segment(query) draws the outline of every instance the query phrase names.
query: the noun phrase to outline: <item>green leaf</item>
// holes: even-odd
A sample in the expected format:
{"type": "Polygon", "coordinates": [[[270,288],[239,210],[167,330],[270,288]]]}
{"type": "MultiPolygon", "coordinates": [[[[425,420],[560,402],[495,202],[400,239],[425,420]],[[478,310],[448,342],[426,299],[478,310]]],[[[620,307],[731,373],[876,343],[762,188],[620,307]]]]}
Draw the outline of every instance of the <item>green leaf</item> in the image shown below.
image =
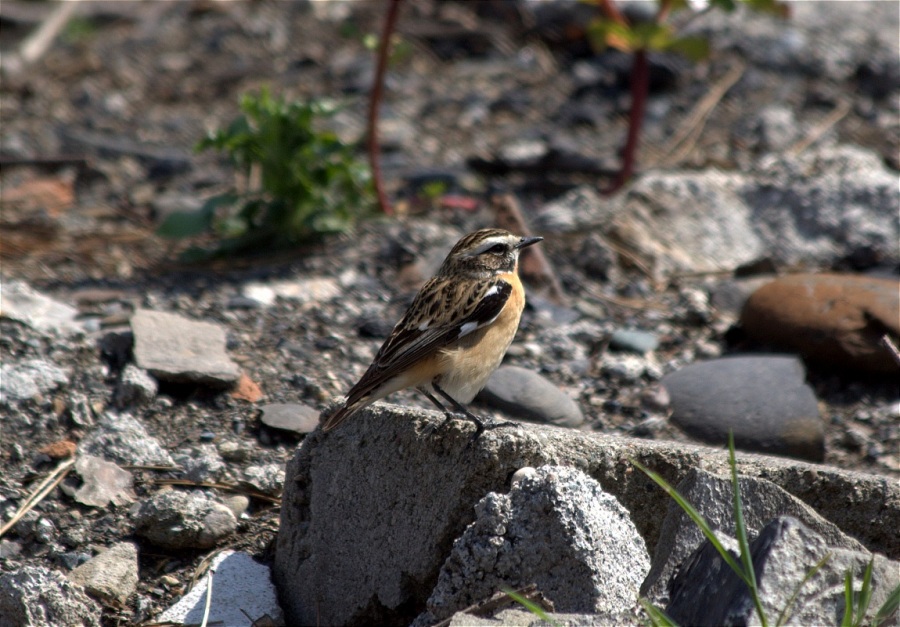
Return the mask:
{"type": "Polygon", "coordinates": [[[878,627],[886,626],[888,620],[895,616],[900,608],[900,584],[892,589],[882,606],[877,611],[872,623],[878,627]]]}
{"type": "Polygon", "coordinates": [[[694,62],[701,61],[709,58],[710,54],[710,46],[709,42],[706,38],[698,36],[688,36],[684,37],[672,39],[665,50],[678,53],[694,62]]]}
{"type": "Polygon", "coordinates": [[[206,232],[211,227],[209,214],[202,209],[194,211],[176,211],[169,214],[166,217],[156,230],[156,234],[162,237],[175,239],[195,236],[206,232]]]}
{"type": "Polygon", "coordinates": [[[853,613],[854,609],[853,604],[853,576],[851,570],[848,569],[845,574],[844,583],[844,611],[841,622],[841,627],[852,627],[853,623],[853,613]]]}

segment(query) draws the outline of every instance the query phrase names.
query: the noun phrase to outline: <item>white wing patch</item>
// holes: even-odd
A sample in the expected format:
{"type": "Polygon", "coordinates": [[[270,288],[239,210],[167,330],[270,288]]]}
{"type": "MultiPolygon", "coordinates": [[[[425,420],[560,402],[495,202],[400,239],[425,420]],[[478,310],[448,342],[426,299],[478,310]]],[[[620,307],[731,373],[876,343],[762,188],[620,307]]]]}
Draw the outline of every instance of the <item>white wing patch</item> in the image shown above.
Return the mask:
{"type": "Polygon", "coordinates": [[[494,295],[499,293],[500,288],[499,284],[494,284],[487,290],[483,296],[483,298],[486,298],[494,295]]]}
{"type": "Polygon", "coordinates": [[[420,331],[424,331],[428,329],[430,325],[431,321],[427,320],[418,325],[418,330],[420,331]]]}
{"type": "Polygon", "coordinates": [[[478,329],[479,326],[477,322],[467,322],[460,327],[460,331],[458,337],[461,338],[478,329]]]}

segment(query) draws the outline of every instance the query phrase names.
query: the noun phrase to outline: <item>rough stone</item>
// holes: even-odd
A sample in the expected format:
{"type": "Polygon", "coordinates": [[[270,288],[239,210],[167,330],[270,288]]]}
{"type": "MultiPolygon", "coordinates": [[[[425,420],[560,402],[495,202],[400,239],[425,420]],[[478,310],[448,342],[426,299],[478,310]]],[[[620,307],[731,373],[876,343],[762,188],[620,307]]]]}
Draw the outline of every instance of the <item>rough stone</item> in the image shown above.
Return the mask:
{"type": "MultiPolygon", "coordinates": [[[[825,539],[791,516],[782,516],[770,521],[751,544],[750,549],[763,610],[768,617],[775,617],[792,601],[788,625],[816,625],[839,624],[844,613],[844,578],[848,569],[852,572],[855,586],[859,586],[865,569],[870,560],[874,560],[872,580],[873,592],[865,624],[872,618],[899,580],[900,563],[891,561],[880,555],[829,547],[825,539]],[[830,552],[831,556],[812,577],[801,586],[805,575],[830,552]]],[[[689,560],[673,582],[672,599],[665,612],[679,624],[700,625],[755,624],[758,619],[748,588],[721,558],[708,541],[689,560]]]]}
{"type": "Polygon", "coordinates": [[[59,302],[35,290],[25,283],[20,281],[5,281],[0,286],[0,299],[2,303],[1,316],[21,322],[34,329],[43,333],[53,335],[70,335],[83,331],[83,325],[76,319],[79,313],[75,307],[59,302]]]}
{"type": "Polygon", "coordinates": [[[99,604],[89,598],[81,587],[71,582],[62,574],[44,567],[26,565],[15,571],[0,576],[0,625],[6,627],[100,627],[101,608],[99,604]]]}
{"type": "Polygon", "coordinates": [[[132,316],[131,324],[134,335],[134,356],[137,365],[161,380],[223,386],[234,384],[240,375],[240,369],[225,352],[226,334],[224,327],[213,323],[190,320],[174,314],[147,310],[139,310],[132,316]]]}
{"type": "Polygon", "coordinates": [[[734,433],[735,445],[740,449],[795,457],[820,462],[824,457],[824,425],[819,415],[817,400],[805,380],[805,371],[801,362],[791,356],[753,355],[718,359],[689,365],[664,377],[662,382],[670,394],[673,412],[670,420],[693,437],[712,444],[726,443],[729,430],[734,433]]]}
{"type": "Polygon", "coordinates": [[[72,497],[78,502],[86,506],[105,508],[108,504],[121,505],[129,504],[134,501],[136,496],[133,490],[133,478],[130,472],[121,468],[115,464],[92,455],[84,454],[78,457],[75,464],[75,470],[82,479],[82,485],[72,492],[72,497]]]}
{"type": "Polygon", "coordinates": [[[260,419],[262,423],[271,428],[288,431],[299,434],[305,434],[311,432],[319,425],[319,412],[310,406],[297,403],[277,403],[265,405],[261,409],[262,413],[260,419]]]}
{"type": "Polygon", "coordinates": [[[115,397],[116,406],[122,408],[132,405],[143,405],[151,402],[158,392],[158,385],[155,379],[146,371],[131,364],[127,364],[122,372],[116,388],[115,397]]]}
{"type": "Polygon", "coordinates": [[[158,493],[134,506],[132,510],[136,533],[159,546],[172,549],[205,549],[213,547],[218,542],[235,531],[237,527],[237,521],[231,510],[200,492],[183,492],[172,490],[158,493]]]}
{"type": "Polygon", "coordinates": [[[123,603],[136,591],[138,582],[138,550],[135,544],[128,542],[119,542],[73,570],[68,576],[70,580],[84,587],[88,594],[102,600],[123,603]]]}
{"type": "Polygon", "coordinates": [[[29,399],[39,394],[48,392],[57,387],[68,383],[68,375],[61,369],[50,362],[40,359],[30,359],[18,362],[0,364],[0,402],[16,401],[29,399]]]}
{"type": "MultiPolygon", "coordinates": [[[[761,478],[740,476],[739,484],[744,520],[751,538],[756,536],[763,527],[774,518],[781,515],[792,515],[823,536],[830,546],[859,551],[865,550],[862,544],[846,535],[832,523],[822,517],[806,504],[771,482],[761,478]]],[[[652,561],[650,572],[641,587],[641,595],[662,607],[668,602],[668,585],[672,576],[689,556],[704,542],[705,538],[699,528],[673,500],[669,505],[652,561]]],[[[701,515],[714,529],[734,535],[733,496],[730,477],[718,476],[699,469],[691,470],[676,489],[701,515]]]]}
{"type": "Polygon", "coordinates": [[[493,373],[479,396],[481,400],[506,412],[513,418],[537,421],[568,427],[577,427],[584,423],[584,417],[577,403],[555,385],[532,370],[515,366],[502,366],[493,373]]]}
{"type": "MultiPolygon", "coordinates": [[[[727,473],[727,455],[723,450],[686,444],[635,439],[535,424],[487,432],[470,445],[474,427],[465,421],[452,421],[437,435],[432,431],[444,420],[441,413],[399,407],[378,402],[365,409],[351,421],[330,432],[315,431],[304,440],[287,469],[273,572],[289,623],[408,623],[422,612],[454,541],[475,518],[473,505],[489,492],[506,492],[511,475],[524,466],[560,465],[578,468],[596,480],[627,509],[650,551],[655,548],[670,498],[628,461],[635,458],[675,486],[693,468],[701,464],[710,472],[727,473]]],[[[762,476],[799,498],[870,550],[900,557],[900,486],[888,478],[791,460],[741,453],[737,459],[742,476],[762,476]]]]}
{"type": "Polygon", "coordinates": [[[277,464],[251,465],[244,470],[244,475],[246,482],[256,489],[265,494],[276,496],[280,495],[283,489],[285,474],[282,464],[277,464]]]}
{"type": "Polygon", "coordinates": [[[128,413],[105,412],[99,420],[97,426],[79,445],[79,451],[117,462],[124,465],[173,465],[173,460],[156,439],[149,435],[145,427],[128,413]]]}
{"type": "Polygon", "coordinates": [[[797,352],[803,355],[811,366],[833,366],[855,370],[897,373],[897,367],[891,356],[879,343],[885,333],[900,338],[900,281],[851,275],[824,274],[820,275],[803,274],[781,277],[756,290],[747,301],[741,315],[742,326],[751,337],[764,344],[797,352]]]}
{"type": "Polygon", "coordinates": [[[625,614],[634,604],[639,585],[649,569],[649,560],[644,543],[625,510],[614,497],[604,492],[598,483],[577,469],[545,465],[517,482],[508,494],[489,493],[475,505],[476,518],[455,542],[449,557],[441,570],[437,585],[428,600],[427,609],[412,625],[424,627],[485,599],[506,586],[514,588],[533,583],[556,610],[566,612],[590,612],[611,615],[625,614]]]}

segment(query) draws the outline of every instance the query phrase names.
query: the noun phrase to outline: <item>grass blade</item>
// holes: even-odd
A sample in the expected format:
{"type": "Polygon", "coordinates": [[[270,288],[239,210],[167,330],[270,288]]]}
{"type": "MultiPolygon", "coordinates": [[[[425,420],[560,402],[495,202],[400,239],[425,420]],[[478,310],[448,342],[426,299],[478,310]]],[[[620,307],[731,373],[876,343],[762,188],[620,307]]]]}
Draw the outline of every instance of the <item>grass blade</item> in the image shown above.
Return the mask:
{"type": "Polygon", "coordinates": [[[662,488],[678,505],[699,528],[704,535],[711,543],[722,558],[737,575],[747,584],[747,579],[741,566],[724,546],[706,521],[693,506],[662,477],[635,460],[631,462],[662,488]]]}
{"type": "Polygon", "coordinates": [[[779,615],[776,625],[780,626],[786,624],[790,617],[791,613],[791,609],[795,602],[802,587],[832,558],[832,553],[829,552],[824,555],[806,574],[801,582],[796,586],[792,595],[779,615]]]}
{"type": "Polygon", "coordinates": [[[883,604],[878,610],[873,620],[873,625],[880,627],[887,624],[888,620],[895,616],[900,608],[900,584],[892,590],[883,604]]]}
{"type": "Polygon", "coordinates": [[[653,604],[649,600],[642,598],[638,601],[648,616],[652,627],[678,627],[677,623],[670,618],[665,612],[653,604]]]}
{"type": "Polygon", "coordinates": [[[853,599],[852,572],[848,569],[845,574],[844,593],[844,598],[845,604],[844,611],[840,627],[852,627],[853,621],[853,599]]]}
{"type": "Polygon", "coordinates": [[[740,556],[744,571],[744,581],[748,586],[762,626],[767,627],[768,622],[760,599],[749,543],[746,525],[743,515],[737,472],[733,432],[729,431],[729,462],[733,491],[733,502],[736,536],[740,549],[740,556]]]}

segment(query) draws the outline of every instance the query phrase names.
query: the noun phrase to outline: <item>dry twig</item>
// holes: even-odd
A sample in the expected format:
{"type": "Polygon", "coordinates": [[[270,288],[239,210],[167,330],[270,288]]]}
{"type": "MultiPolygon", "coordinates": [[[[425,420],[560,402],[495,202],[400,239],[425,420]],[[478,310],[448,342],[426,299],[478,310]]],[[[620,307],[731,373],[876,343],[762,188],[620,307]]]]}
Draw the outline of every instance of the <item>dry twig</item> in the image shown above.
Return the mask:
{"type": "Polygon", "coordinates": [[[73,457],[61,463],[42,481],[23,503],[10,520],[0,528],[0,538],[41,501],[63,480],[75,463],[76,459],[73,457]]]}

